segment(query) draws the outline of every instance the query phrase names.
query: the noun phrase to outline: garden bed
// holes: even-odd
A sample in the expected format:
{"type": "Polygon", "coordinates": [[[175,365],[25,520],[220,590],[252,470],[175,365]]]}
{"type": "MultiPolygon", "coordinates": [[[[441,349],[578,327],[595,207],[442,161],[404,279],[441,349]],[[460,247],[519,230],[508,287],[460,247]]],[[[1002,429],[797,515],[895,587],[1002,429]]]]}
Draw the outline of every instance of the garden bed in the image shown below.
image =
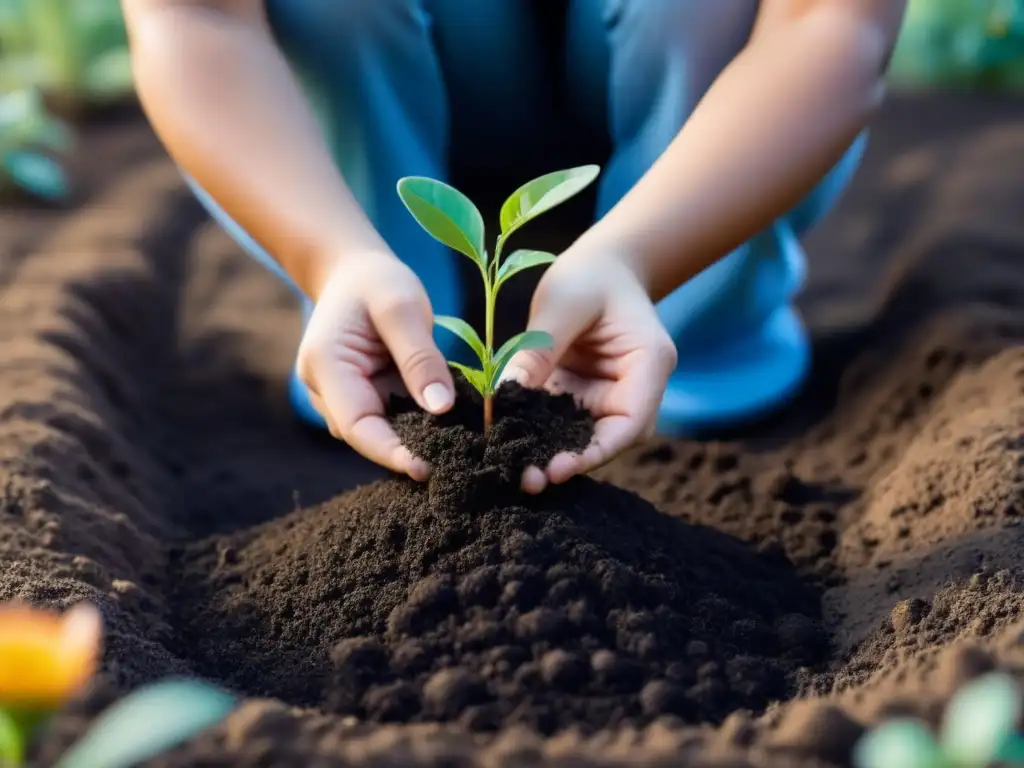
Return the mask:
{"type": "Polygon", "coordinates": [[[5,210],[0,215],[0,597],[62,608],[85,598],[101,606],[108,631],[102,677],[36,744],[36,764],[48,765],[102,706],[126,688],[171,674],[201,674],[250,697],[227,721],[150,765],[669,765],[844,766],[863,727],[900,711],[933,719],[959,684],[992,667],[1019,669],[1024,577],[1024,440],[1024,218],[1024,106],[1007,102],[933,97],[894,101],[880,120],[865,167],[842,207],[811,240],[811,282],[801,304],[815,337],[817,366],[802,398],[778,417],[738,434],[700,441],[652,441],[595,474],[533,499],[509,483],[522,461],[584,438],[588,420],[566,401],[509,390],[498,399],[493,439],[485,445],[463,412],[438,421],[399,410],[395,417],[408,444],[441,460],[429,486],[383,476],[344,447],[295,425],[285,405],[284,382],[300,327],[290,296],[208,223],[141,121],[119,122],[85,137],[83,204],[73,212],[5,210]]]}

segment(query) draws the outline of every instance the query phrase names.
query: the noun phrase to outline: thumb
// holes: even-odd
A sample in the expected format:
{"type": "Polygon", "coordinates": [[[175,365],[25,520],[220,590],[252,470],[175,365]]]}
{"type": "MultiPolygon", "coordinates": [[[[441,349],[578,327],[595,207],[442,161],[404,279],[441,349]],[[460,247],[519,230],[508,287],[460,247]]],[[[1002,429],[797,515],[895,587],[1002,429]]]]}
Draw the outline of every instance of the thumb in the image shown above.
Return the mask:
{"type": "Polygon", "coordinates": [[[596,320],[596,312],[584,312],[581,307],[573,307],[571,302],[564,302],[552,299],[534,301],[527,330],[549,333],[553,340],[553,347],[522,350],[513,355],[501,376],[501,382],[515,381],[525,387],[538,388],[545,384],[568,349],[596,320]]]}
{"type": "Polygon", "coordinates": [[[377,332],[390,354],[408,391],[420,406],[432,414],[448,412],[454,403],[454,385],[450,370],[433,338],[432,317],[428,302],[413,298],[394,303],[376,314],[371,313],[377,332]]]}

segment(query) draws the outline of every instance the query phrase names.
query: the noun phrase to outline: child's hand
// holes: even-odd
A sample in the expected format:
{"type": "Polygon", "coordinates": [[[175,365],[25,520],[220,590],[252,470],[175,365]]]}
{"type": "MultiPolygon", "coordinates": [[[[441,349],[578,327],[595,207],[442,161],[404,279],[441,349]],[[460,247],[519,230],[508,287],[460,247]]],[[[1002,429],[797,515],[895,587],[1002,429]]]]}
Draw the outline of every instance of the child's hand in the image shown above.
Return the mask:
{"type": "Polygon", "coordinates": [[[580,455],[558,454],[546,469],[529,468],[524,475],[523,486],[528,492],[539,493],[549,483],[562,483],[573,476],[591,471],[653,432],[664,391],[677,359],[675,346],[656,314],[656,309],[635,274],[614,256],[570,250],[560,257],[543,276],[532,301],[529,329],[548,331],[554,339],[554,349],[521,351],[512,359],[503,377],[534,387],[543,386],[554,392],[569,392],[598,419],[591,445],[580,455]]]}
{"type": "Polygon", "coordinates": [[[312,404],[324,417],[332,434],[372,461],[421,481],[427,478],[430,468],[404,448],[384,416],[385,393],[401,388],[398,377],[421,407],[434,414],[449,411],[454,401],[454,389],[450,371],[433,338],[433,314],[425,290],[414,272],[391,254],[360,254],[335,267],[324,283],[299,348],[297,366],[299,376],[309,389],[312,404]]]}

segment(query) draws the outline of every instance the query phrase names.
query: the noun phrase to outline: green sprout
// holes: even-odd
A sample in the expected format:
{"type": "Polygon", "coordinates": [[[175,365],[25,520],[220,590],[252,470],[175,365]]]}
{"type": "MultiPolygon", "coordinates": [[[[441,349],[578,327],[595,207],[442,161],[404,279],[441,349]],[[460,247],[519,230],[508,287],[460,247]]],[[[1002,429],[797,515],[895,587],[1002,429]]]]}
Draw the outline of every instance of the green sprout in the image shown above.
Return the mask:
{"type": "Polygon", "coordinates": [[[66,126],[47,112],[40,92],[32,87],[0,95],[0,187],[15,185],[42,199],[50,201],[63,201],[70,193],[70,185],[64,169],[53,155],[69,150],[73,142],[72,134],[66,126]]]}
{"type": "Polygon", "coordinates": [[[493,396],[503,371],[514,354],[522,350],[548,348],[554,344],[550,334],[536,330],[525,331],[514,336],[494,352],[494,321],[496,301],[500,288],[513,276],[527,269],[550,264],[556,259],[554,254],[536,250],[517,250],[503,260],[503,250],[510,236],[528,222],[578,194],[597,178],[601,169],[594,164],[546,174],[523,185],[506,200],[500,210],[500,232],[492,256],[486,249],[483,217],[476,205],[454,187],[428,177],[406,177],[399,180],[397,187],[399,196],[417,222],[436,240],[471,259],[481,272],[485,294],[485,332],[483,340],[469,323],[457,317],[437,316],[434,323],[459,337],[472,349],[480,363],[480,368],[472,368],[453,361],[449,361],[482,396],[484,405],[484,431],[489,430],[493,420],[493,396]]]}
{"type": "Polygon", "coordinates": [[[991,764],[1024,765],[1024,742],[1015,732],[1021,712],[1021,692],[1014,679],[1003,673],[989,673],[960,688],[947,707],[937,740],[922,722],[908,718],[892,719],[869,731],[858,743],[853,757],[856,768],[985,768],[991,764]]]}

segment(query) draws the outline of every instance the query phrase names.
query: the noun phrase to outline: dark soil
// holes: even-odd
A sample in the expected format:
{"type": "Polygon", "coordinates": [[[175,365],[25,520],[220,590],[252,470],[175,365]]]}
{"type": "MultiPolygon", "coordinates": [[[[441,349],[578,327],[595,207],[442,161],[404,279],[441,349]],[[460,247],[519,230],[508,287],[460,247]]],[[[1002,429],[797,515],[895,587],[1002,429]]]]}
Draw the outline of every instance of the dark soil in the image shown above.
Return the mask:
{"type": "MultiPolygon", "coordinates": [[[[964,682],[988,668],[1024,672],[1024,399],[1024,106],[1020,102],[937,96],[893,100],[877,123],[866,162],[844,203],[811,240],[810,283],[800,305],[815,339],[815,370],[803,394],[784,413],[741,432],[698,440],[653,440],[594,474],[535,498],[516,491],[521,466],[584,442],[592,425],[570,402],[513,389],[503,393],[493,434],[483,440],[478,405],[464,396],[456,413],[436,421],[395,402],[394,419],[408,445],[438,466],[429,485],[386,477],[336,442],[294,424],[283,391],[300,329],[292,298],[207,221],[141,120],[113,123],[84,138],[80,205],[72,210],[0,209],[0,597],[59,607],[87,598],[101,606],[109,632],[101,677],[34,746],[36,765],[48,766],[100,708],[139,683],[174,674],[204,674],[251,697],[227,721],[148,766],[749,766],[753,768],[847,766],[858,735],[883,717],[908,711],[935,723],[945,701],[964,682]]],[[[526,281],[510,290],[509,307],[522,306],[526,281]]],[[[502,312],[510,328],[521,327],[521,312],[502,312]]]]}
{"type": "Polygon", "coordinates": [[[647,722],[669,714],[690,721],[719,721],[735,709],[758,709],[789,694],[794,671],[821,658],[828,640],[816,620],[819,598],[785,561],[762,558],[752,548],[706,527],[684,525],[629,492],[585,478],[535,498],[516,492],[521,472],[529,464],[544,464],[560,450],[582,450],[590,440],[593,420],[566,395],[556,397],[512,385],[498,392],[494,425],[486,438],[480,429],[481,400],[463,386],[456,410],[440,419],[425,415],[408,402],[395,404],[395,424],[408,447],[436,467],[427,487],[404,479],[387,479],[313,507],[300,509],[251,531],[202,541],[184,553],[180,585],[183,646],[204,674],[247,692],[374,721],[456,721],[478,730],[521,724],[546,733],[576,725],[590,729],[647,722]]]}

